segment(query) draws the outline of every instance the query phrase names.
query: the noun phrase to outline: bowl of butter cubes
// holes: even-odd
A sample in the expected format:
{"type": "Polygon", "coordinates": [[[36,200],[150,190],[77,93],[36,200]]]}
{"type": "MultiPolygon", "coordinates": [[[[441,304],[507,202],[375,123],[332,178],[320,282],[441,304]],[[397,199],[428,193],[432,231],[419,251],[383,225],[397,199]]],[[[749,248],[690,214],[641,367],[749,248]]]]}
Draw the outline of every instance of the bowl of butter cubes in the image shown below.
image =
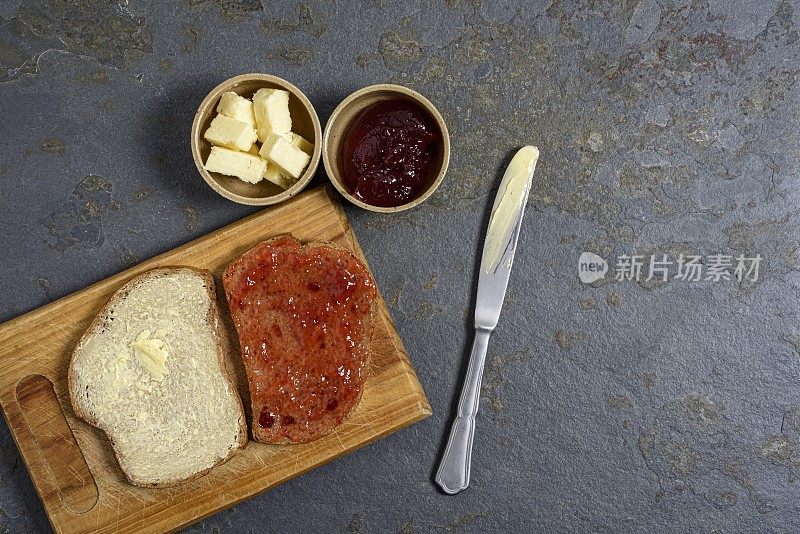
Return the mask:
{"type": "Polygon", "coordinates": [[[311,180],[320,162],[322,133],[318,116],[310,101],[297,87],[278,77],[266,74],[245,74],[230,79],[215,87],[202,102],[194,119],[191,134],[191,147],[195,164],[206,182],[222,196],[238,203],[249,205],[269,205],[281,202],[300,192],[311,180]]]}

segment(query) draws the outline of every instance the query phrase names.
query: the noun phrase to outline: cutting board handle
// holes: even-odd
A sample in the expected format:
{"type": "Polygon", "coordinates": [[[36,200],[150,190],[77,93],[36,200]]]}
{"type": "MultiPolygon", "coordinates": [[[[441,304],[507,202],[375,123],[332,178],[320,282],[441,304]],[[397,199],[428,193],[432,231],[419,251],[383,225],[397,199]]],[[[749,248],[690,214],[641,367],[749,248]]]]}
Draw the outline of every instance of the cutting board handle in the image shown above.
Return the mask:
{"type": "Polygon", "coordinates": [[[44,499],[44,492],[55,493],[66,510],[75,513],[86,513],[94,507],[98,499],[98,488],[66,419],[51,381],[42,375],[29,375],[21,380],[16,387],[16,403],[10,403],[6,407],[7,418],[34,479],[38,481],[47,480],[48,484],[38,486],[44,502],[58,502],[54,499],[44,499]],[[30,439],[18,439],[24,434],[30,439]]]}

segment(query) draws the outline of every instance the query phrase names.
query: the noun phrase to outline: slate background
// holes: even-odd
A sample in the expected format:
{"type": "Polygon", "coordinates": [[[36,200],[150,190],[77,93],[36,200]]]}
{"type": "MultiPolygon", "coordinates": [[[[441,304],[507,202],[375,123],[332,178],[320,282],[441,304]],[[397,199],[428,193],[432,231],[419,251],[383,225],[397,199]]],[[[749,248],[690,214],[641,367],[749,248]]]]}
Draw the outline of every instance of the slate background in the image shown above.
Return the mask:
{"type": "MultiPolygon", "coordinates": [[[[200,180],[189,155],[188,131],[195,109],[208,90],[227,77],[250,71],[276,73],[303,88],[324,121],[338,102],[357,87],[387,81],[405,84],[430,97],[448,120],[453,143],[451,169],[437,194],[417,210],[389,217],[346,208],[433,406],[432,418],[190,528],[215,532],[483,532],[497,530],[603,532],[797,532],[800,453],[798,268],[800,0],[698,0],[475,2],[460,0],[416,2],[320,2],[197,0],[180,2],[0,1],[0,266],[0,320],[7,320],[244,216],[253,210],[219,198],[200,180]],[[503,317],[489,349],[470,490],[454,498],[439,494],[430,480],[455,395],[468,335],[476,252],[502,168],[515,148],[532,142],[542,151],[503,317]],[[583,250],[612,259],[622,253],[760,253],[765,259],[758,282],[604,282],[584,287],[576,277],[576,260],[583,250]]],[[[47,531],[47,521],[4,422],[0,427],[0,532],[47,531]]]]}

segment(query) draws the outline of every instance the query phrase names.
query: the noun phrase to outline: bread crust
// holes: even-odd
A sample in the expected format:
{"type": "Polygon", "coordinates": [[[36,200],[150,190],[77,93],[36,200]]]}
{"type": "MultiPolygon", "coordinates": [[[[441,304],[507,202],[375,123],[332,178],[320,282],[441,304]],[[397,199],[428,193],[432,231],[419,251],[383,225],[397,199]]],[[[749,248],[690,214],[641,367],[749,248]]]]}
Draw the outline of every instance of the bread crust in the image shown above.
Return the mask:
{"type": "Polygon", "coordinates": [[[161,267],[150,270],[133,277],[114,293],[81,337],[70,357],[68,373],[68,387],[71,405],[75,414],[89,424],[105,433],[111,444],[113,452],[122,473],[131,484],[142,487],[159,488],[175,486],[186,483],[201,477],[217,466],[227,461],[240,449],[245,447],[247,440],[247,424],[242,402],[235,383],[228,370],[223,342],[221,337],[214,278],[210,271],[191,267],[161,267]],[[105,428],[76,402],[76,388],[77,378],[74,366],[76,353],[87,337],[99,333],[107,311],[121,300],[136,286],[150,279],[177,273],[183,271],[189,271],[203,278],[210,300],[206,321],[212,326],[216,342],[218,359],[223,377],[233,393],[239,408],[240,418],[239,433],[236,445],[225,458],[220,458],[211,466],[186,478],[153,483],[135,479],[122,466],[119,453],[115,443],[105,428]]]}
{"type": "MultiPolygon", "coordinates": [[[[376,287],[374,277],[369,267],[348,248],[334,243],[321,241],[312,241],[304,243],[290,233],[283,233],[260,242],[247,250],[229,264],[225,269],[225,273],[239,262],[242,258],[253,250],[279,240],[288,238],[300,245],[299,251],[311,248],[329,248],[348,255],[363,265],[372,283],[376,287]]],[[[360,403],[363,393],[363,385],[358,392],[358,397],[350,409],[344,416],[340,425],[331,427],[309,439],[293,441],[287,438],[266,441],[257,438],[255,434],[256,414],[252,409],[250,424],[250,436],[255,441],[276,445],[290,445],[314,441],[332,433],[351,416],[360,403]]],[[[367,320],[368,324],[364,339],[365,352],[363,368],[364,372],[364,382],[368,379],[370,374],[369,367],[371,341],[378,312],[374,301],[367,320]]],[[[248,385],[248,396],[250,394],[249,371],[247,375],[248,385]]],[[[242,362],[246,369],[247,365],[242,357],[242,362]]],[[[233,325],[236,329],[236,320],[233,325]]],[[[224,281],[226,274],[222,276],[224,281]]]]}

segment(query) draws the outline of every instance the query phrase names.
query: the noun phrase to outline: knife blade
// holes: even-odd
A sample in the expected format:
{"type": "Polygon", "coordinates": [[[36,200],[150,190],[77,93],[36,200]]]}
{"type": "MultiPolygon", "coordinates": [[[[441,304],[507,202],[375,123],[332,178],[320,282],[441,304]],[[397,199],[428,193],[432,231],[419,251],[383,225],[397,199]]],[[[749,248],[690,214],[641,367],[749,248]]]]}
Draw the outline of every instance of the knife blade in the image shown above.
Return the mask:
{"type": "Polygon", "coordinates": [[[466,376],[461,392],[456,417],[452,424],[448,440],[435,477],[437,483],[445,493],[455,494],[467,488],[469,484],[472,446],[482,378],[489,338],[497,325],[505,295],[523,219],[524,211],[539,155],[538,147],[526,146],[519,150],[507,167],[495,198],[484,244],[478,283],[475,311],[475,333],[466,376]]]}

